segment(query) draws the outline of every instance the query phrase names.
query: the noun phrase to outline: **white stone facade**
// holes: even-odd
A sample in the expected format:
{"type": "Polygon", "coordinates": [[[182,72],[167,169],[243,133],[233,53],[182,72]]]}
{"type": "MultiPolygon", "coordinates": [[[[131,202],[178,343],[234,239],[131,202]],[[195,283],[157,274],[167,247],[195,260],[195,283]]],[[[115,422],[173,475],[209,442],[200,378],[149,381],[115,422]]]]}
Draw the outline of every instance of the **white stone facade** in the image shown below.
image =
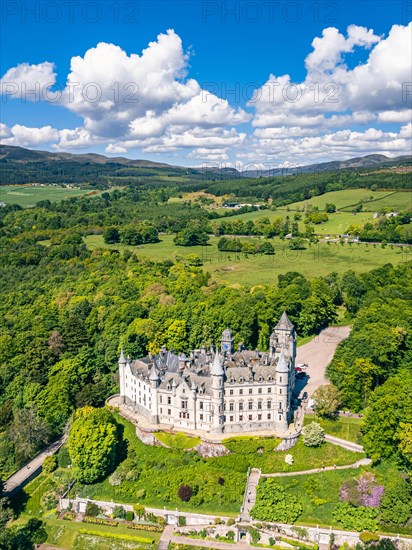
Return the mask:
{"type": "Polygon", "coordinates": [[[268,429],[280,434],[286,432],[291,419],[291,406],[295,382],[296,335],[292,324],[284,312],[270,337],[269,352],[243,350],[241,346],[235,352],[233,335],[228,328],[223,332],[220,351],[206,348],[191,351],[189,357],[183,354],[179,356],[164,348],[156,355],[133,361],[125,358],[122,351],[119,361],[120,394],[124,402],[132,406],[153,423],[181,429],[201,430],[215,433],[248,432],[268,429]]]}

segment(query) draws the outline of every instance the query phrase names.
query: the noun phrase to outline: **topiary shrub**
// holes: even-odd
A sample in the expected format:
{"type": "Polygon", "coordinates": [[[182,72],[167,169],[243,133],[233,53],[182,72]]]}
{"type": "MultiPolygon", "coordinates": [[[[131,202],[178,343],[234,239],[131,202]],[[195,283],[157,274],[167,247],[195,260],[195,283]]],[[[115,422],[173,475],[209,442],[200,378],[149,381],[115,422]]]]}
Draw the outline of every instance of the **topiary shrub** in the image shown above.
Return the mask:
{"type": "Polygon", "coordinates": [[[360,533],[359,537],[362,543],[366,544],[379,541],[380,537],[374,533],[367,531],[363,531],[365,532],[360,533]]]}
{"type": "Polygon", "coordinates": [[[178,495],[181,500],[185,502],[188,502],[192,496],[193,495],[193,491],[191,487],[183,484],[179,487],[178,491],[178,495]]]}
{"type": "Polygon", "coordinates": [[[134,512],[132,511],[126,511],[125,518],[128,521],[133,521],[134,517],[134,512]]]}
{"type": "Polygon", "coordinates": [[[86,516],[92,517],[96,517],[101,513],[101,509],[98,505],[94,504],[96,503],[88,502],[86,506],[86,510],[85,512],[86,516]]]}

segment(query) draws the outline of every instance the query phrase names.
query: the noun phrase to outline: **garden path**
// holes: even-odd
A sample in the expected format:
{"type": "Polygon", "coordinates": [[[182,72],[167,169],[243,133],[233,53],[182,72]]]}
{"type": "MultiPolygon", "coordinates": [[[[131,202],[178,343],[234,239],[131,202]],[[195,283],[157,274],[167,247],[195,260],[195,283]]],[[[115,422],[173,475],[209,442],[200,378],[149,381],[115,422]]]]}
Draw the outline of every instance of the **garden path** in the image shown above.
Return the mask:
{"type": "Polygon", "coordinates": [[[301,471],[289,472],[283,472],[267,474],[261,474],[262,477],[281,477],[288,476],[303,475],[319,473],[326,471],[339,470],[355,468],[372,464],[372,460],[368,458],[362,458],[355,463],[350,465],[336,466],[332,466],[301,471]]]}
{"type": "Polygon", "coordinates": [[[250,522],[250,511],[253,507],[256,501],[256,492],[258,484],[260,479],[261,471],[257,469],[252,469],[249,474],[247,481],[242,509],[241,514],[241,520],[246,522],[250,522]]]}

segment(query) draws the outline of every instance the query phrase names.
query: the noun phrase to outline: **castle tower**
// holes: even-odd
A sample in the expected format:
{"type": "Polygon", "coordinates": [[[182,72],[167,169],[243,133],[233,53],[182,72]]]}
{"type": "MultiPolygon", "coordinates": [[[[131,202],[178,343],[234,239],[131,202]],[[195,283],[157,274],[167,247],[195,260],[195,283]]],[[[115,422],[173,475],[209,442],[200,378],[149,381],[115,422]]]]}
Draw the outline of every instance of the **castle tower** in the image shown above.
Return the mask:
{"type": "Polygon", "coordinates": [[[288,355],[291,357],[293,362],[294,362],[296,355],[296,334],[294,328],[294,326],[287,315],[285,311],[284,311],[279,321],[274,330],[274,334],[276,335],[277,339],[277,343],[278,347],[285,347],[288,352],[288,355]]]}
{"type": "Polygon", "coordinates": [[[275,331],[274,330],[270,336],[269,343],[269,357],[272,358],[275,354],[278,343],[278,339],[277,335],[275,331]]]}
{"type": "Polygon", "coordinates": [[[211,413],[213,415],[212,420],[212,431],[216,433],[221,433],[223,430],[223,415],[224,393],[223,385],[225,372],[220,360],[218,348],[216,351],[214,360],[210,368],[212,397],[211,404],[212,408],[211,413]]]}
{"type": "Polygon", "coordinates": [[[289,396],[289,377],[290,373],[289,364],[285,354],[284,348],[282,347],[276,370],[276,380],[277,384],[276,388],[277,392],[277,406],[274,412],[275,418],[275,425],[280,433],[288,431],[288,420],[289,412],[288,414],[289,396]]]}
{"type": "Polygon", "coordinates": [[[223,331],[221,339],[221,353],[224,355],[229,356],[233,353],[234,349],[234,337],[232,331],[228,328],[227,328],[223,331]]]}
{"type": "Polygon", "coordinates": [[[152,365],[149,377],[149,379],[151,390],[151,423],[156,424],[158,423],[158,402],[157,389],[159,385],[160,381],[159,373],[154,365],[152,365]]]}
{"type": "Polygon", "coordinates": [[[126,390],[125,381],[125,377],[126,357],[125,359],[123,348],[122,348],[118,362],[119,366],[119,375],[120,391],[121,403],[125,403],[126,390]]]}

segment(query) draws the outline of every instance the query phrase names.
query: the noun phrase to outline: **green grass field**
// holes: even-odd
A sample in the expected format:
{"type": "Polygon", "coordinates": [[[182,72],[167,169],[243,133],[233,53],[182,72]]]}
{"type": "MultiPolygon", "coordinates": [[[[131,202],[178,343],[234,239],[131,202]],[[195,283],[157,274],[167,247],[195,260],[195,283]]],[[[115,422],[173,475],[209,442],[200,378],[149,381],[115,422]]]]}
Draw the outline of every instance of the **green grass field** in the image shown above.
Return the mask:
{"type": "Polygon", "coordinates": [[[129,529],[124,525],[120,524],[116,527],[109,527],[98,525],[89,526],[89,525],[79,522],[54,519],[45,519],[46,527],[46,531],[48,535],[47,543],[66,549],[89,550],[91,548],[101,550],[146,548],[147,549],[156,548],[157,544],[152,545],[144,544],[138,544],[133,542],[107,538],[93,537],[89,535],[79,534],[79,530],[84,529],[90,529],[95,532],[99,532],[102,537],[112,534],[123,535],[136,535],[153,540],[157,543],[160,538],[160,533],[141,531],[136,532],[129,529]]]}
{"type": "Polygon", "coordinates": [[[201,439],[198,437],[192,437],[187,435],[183,433],[177,433],[157,432],[153,435],[161,442],[171,448],[176,449],[191,449],[195,447],[200,443],[201,439]]]}
{"type": "Polygon", "coordinates": [[[84,238],[89,249],[103,248],[123,250],[127,248],[136,253],[137,257],[146,258],[155,261],[175,260],[179,256],[183,258],[190,254],[197,254],[203,261],[203,269],[211,273],[217,280],[232,284],[238,284],[248,286],[277,283],[277,275],[292,271],[298,271],[307,277],[324,276],[333,271],[341,274],[349,270],[364,272],[388,263],[398,264],[412,259],[410,247],[387,247],[383,249],[378,245],[353,243],[352,245],[335,243],[320,243],[310,246],[305,250],[289,250],[287,241],[282,241],[278,238],[271,240],[275,248],[276,254],[272,256],[251,255],[247,256],[241,253],[222,253],[217,250],[217,244],[218,238],[212,237],[209,246],[203,247],[180,247],[173,244],[173,235],[161,235],[161,242],[134,247],[119,244],[106,246],[101,235],[91,235],[84,238]]]}
{"type": "Polygon", "coordinates": [[[38,201],[45,200],[49,200],[52,202],[75,196],[85,195],[89,193],[98,194],[98,192],[85,189],[70,189],[63,187],[43,186],[7,185],[5,186],[0,186],[0,201],[9,204],[19,204],[20,206],[27,207],[34,206],[38,201]]]}
{"type": "Polygon", "coordinates": [[[321,419],[312,414],[306,414],[304,420],[304,426],[314,421],[320,424],[324,429],[326,433],[346,440],[360,444],[362,443],[361,436],[362,419],[354,417],[346,417],[342,416],[335,420],[321,419]]]}
{"type": "MultiPolygon", "coordinates": [[[[288,206],[291,210],[304,209],[309,204],[324,211],[326,203],[331,203],[335,204],[338,210],[346,208],[360,203],[361,201],[364,205],[364,208],[369,210],[368,205],[370,200],[382,199],[393,194],[391,191],[371,191],[370,189],[362,188],[356,188],[329,192],[322,195],[316,196],[306,200],[289,204],[288,206]]],[[[405,193],[405,201],[406,199],[406,195],[411,193],[405,193]]]]}

